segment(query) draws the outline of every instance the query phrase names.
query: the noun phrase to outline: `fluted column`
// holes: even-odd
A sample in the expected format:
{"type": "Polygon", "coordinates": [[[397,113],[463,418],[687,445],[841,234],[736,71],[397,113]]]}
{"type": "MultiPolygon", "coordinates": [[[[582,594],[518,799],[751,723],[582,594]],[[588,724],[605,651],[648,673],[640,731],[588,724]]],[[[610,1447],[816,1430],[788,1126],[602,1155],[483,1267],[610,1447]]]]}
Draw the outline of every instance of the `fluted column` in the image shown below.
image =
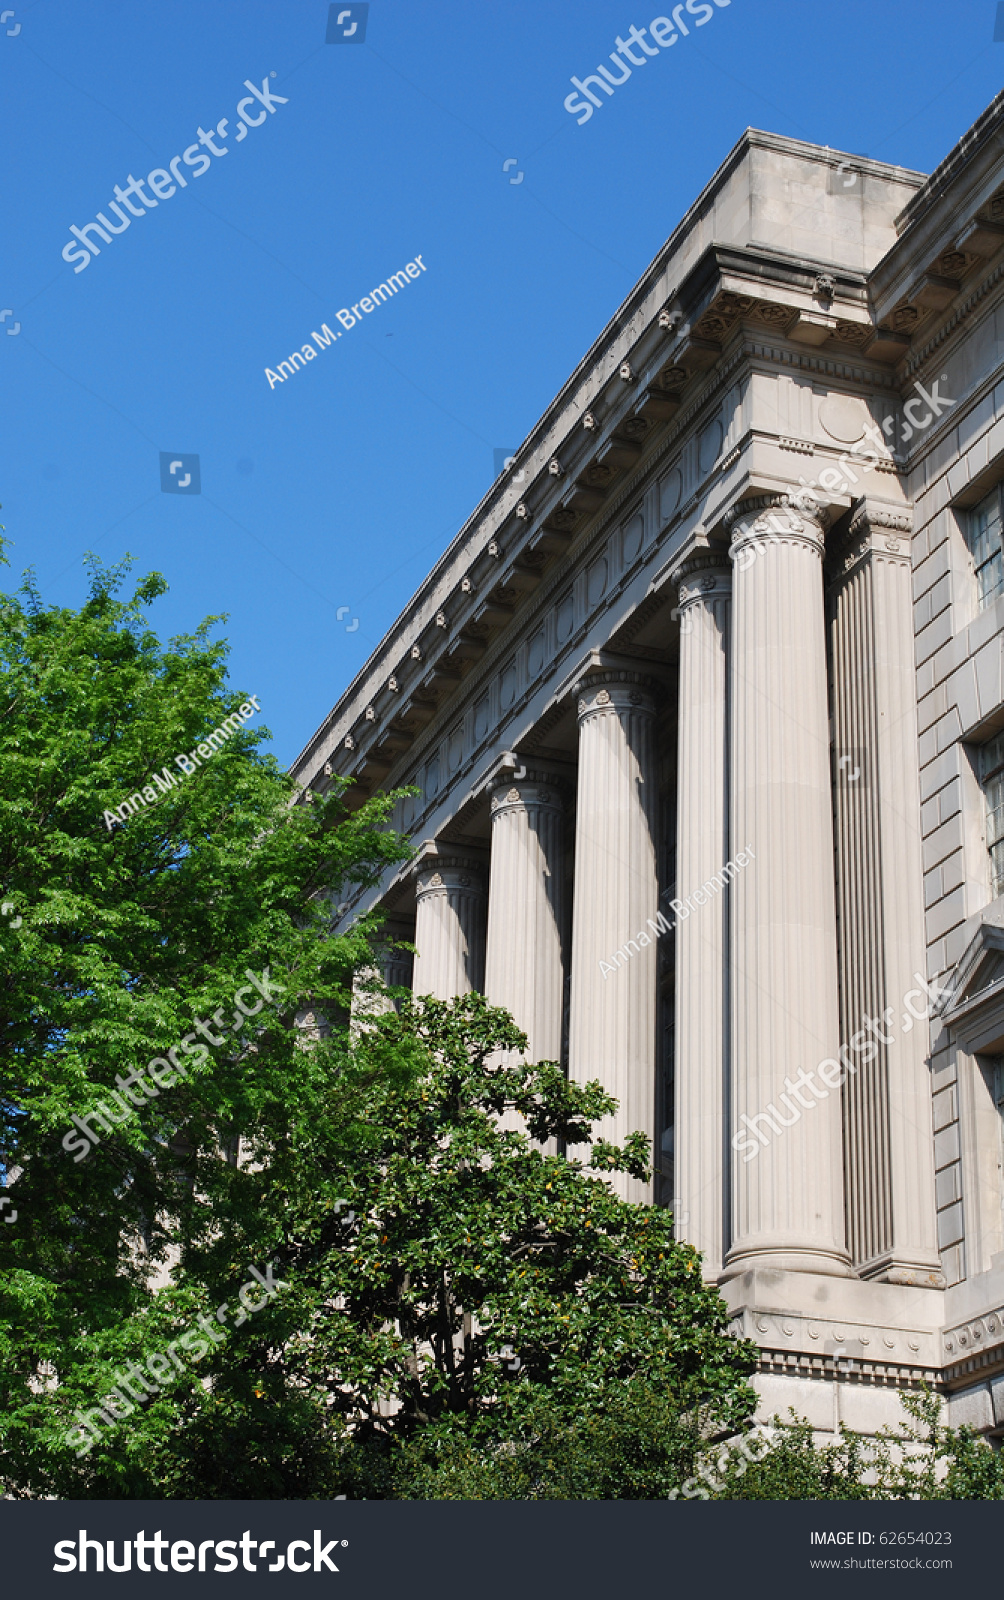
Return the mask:
{"type": "Polygon", "coordinates": [[[837,782],[837,870],[840,910],[841,1035],[857,1070],[848,1076],[843,1090],[848,1244],[861,1275],[898,1283],[936,1285],[943,1283],[937,1239],[927,1027],[904,1010],[904,998],[915,990],[914,972],[926,973],[911,566],[908,520],[902,513],[864,501],[852,519],[830,596],[837,782]],[[865,1018],[879,1019],[890,1005],[893,1011],[877,1029],[866,1029],[865,1018]]]}
{"type": "Polygon", "coordinates": [[[732,1238],[726,1261],[727,1274],[756,1266],[844,1274],[851,1271],[844,1245],[835,902],[822,563],[823,527],[777,499],[755,501],[733,527],[733,634],[730,666],[731,838],[755,850],[755,868],[738,873],[732,885],[730,938],[732,1238]],[[827,1088],[816,1070],[822,1061],[837,1087],[827,1088]],[[819,1093],[808,1087],[801,1073],[813,1074],[819,1093]]]}
{"type": "Polygon", "coordinates": [[[563,811],[560,792],[553,782],[533,776],[497,786],[490,797],[492,822],[485,987],[486,998],[493,1004],[505,1007],[528,1038],[527,1059],[561,1061],[563,986],[562,945],[563,911],[563,811]]]}
{"type": "Polygon", "coordinates": [[[414,995],[431,995],[434,999],[449,1000],[483,986],[485,941],[485,898],[480,865],[461,856],[442,855],[418,870],[416,885],[416,949],[412,985],[414,995]]]}
{"type": "MultiPolygon", "coordinates": [[[[569,1055],[569,1076],[580,1084],[595,1078],[618,1100],[618,1112],[599,1123],[596,1134],[619,1143],[633,1130],[642,1130],[652,1144],[655,1128],[656,949],[648,921],[656,917],[658,896],[655,832],[654,702],[647,682],[628,672],[610,672],[593,674],[579,685],[579,745],[574,885],[569,1055]]],[[[611,1179],[619,1194],[636,1201],[650,1201],[653,1187],[617,1174],[611,1179]]]]}
{"type": "MultiPolygon", "coordinates": [[[[697,912],[678,922],[675,933],[675,1192],[683,1218],[676,1233],[703,1253],[705,1278],[717,1278],[722,1266],[727,1214],[728,933],[730,892],[727,887],[697,912]]],[[[728,666],[732,576],[730,560],[705,551],[686,560],[678,575],[680,630],[678,750],[677,895],[686,896],[720,872],[729,858],[728,813],[728,666]]]]}
{"type": "Polygon", "coordinates": [[[377,945],[377,962],[373,965],[362,968],[354,975],[351,1005],[350,1025],[355,1038],[366,1018],[386,1014],[395,1009],[395,1001],[373,984],[404,988],[411,987],[413,959],[410,951],[389,948],[387,941],[407,940],[410,944],[414,942],[414,931],[400,923],[384,923],[377,945]]]}

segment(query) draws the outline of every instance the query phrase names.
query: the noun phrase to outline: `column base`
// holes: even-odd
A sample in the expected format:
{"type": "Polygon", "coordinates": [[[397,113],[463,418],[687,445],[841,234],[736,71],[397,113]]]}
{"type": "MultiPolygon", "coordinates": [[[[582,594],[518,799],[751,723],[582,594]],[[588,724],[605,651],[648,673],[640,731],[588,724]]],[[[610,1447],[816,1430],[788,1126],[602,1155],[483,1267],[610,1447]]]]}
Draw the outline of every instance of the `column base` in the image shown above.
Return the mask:
{"type": "Polygon", "coordinates": [[[727,1254],[719,1281],[723,1282],[754,1270],[824,1274],[830,1276],[857,1278],[848,1252],[838,1249],[791,1244],[778,1240],[767,1240],[756,1246],[742,1247],[727,1254]]]}
{"type": "Polygon", "coordinates": [[[945,1289],[946,1283],[939,1256],[933,1254],[929,1256],[919,1255],[912,1259],[898,1256],[893,1252],[888,1252],[859,1266],[858,1275],[862,1280],[923,1288],[945,1289]]]}

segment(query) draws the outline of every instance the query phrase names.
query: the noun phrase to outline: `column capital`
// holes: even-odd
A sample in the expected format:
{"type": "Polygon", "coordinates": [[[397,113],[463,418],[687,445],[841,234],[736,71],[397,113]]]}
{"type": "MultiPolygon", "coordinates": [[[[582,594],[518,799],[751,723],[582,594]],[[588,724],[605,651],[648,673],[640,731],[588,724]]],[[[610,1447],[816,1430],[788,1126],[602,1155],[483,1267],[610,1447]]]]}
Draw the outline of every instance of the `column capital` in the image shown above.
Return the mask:
{"type": "Polygon", "coordinates": [[[641,674],[619,669],[608,669],[589,674],[577,681],[572,690],[577,695],[577,712],[580,725],[588,718],[613,711],[617,713],[632,711],[646,715],[654,715],[656,707],[655,691],[656,687],[652,680],[641,674]]]}
{"type": "Polygon", "coordinates": [[[484,892],[484,873],[480,862],[464,855],[438,854],[417,864],[415,872],[416,896],[421,898],[431,894],[462,890],[476,894],[484,892]]]}
{"type": "Polygon", "coordinates": [[[678,609],[681,614],[696,603],[730,598],[732,589],[732,563],[727,554],[708,553],[702,556],[695,556],[683,564],[673,577],[678,587],[678,609]]]}
{"type": "Polygon", "coordinates": [[[492,787],[490,806],[493,817],[499,811],[515,809],[525,810],[544,807],[559,812],[563,811],[565,806],[564,786],[542,774],[533,773],[528,769],[521,780],[508,779],[492,787]]]}
{"type": "Polygon", "coordinates": [[[752,546],[755,555],[762,553],[768,542],[802,544],[822,557],[827,523],[826,513],[815,504],[810,510],[803,509],[804,499],[793,492],[754,496],[737,506],[727,519],[731,535],[729,554],[740,570],[746,570],[738,557],[747,555],[752,546]]]}
{"type": "Polygon", "coordinates": [[[866,561],[877,559],[910,568],[912,564],[911,542],[912,524],[912,509],[882,504],[870,499],[861,499],[854,509],[844,537],[832,553],[831,585],[838,585],[849,574],[866,561]]]}

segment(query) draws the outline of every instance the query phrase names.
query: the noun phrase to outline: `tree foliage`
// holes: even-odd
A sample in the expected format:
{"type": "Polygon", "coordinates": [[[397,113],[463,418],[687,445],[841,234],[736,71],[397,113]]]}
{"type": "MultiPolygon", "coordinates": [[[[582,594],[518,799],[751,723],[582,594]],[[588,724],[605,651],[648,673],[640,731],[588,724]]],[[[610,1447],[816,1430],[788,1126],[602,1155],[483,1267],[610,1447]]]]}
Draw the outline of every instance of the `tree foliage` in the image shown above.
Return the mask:
{"type": "Polygon", "coordinates": [[[345,1011],[353,971],[370,947],[365,921],[348,937],[332,938],[330,898],[342,884],[371,882],[409,847],[385,825],[395,797],[371,798],[350,816],[341,788],[314,805],[295,804],[296,786],[259,747],[268,730],[244,727],[190,777],[110,831],[103,816],[161,772],[223,721],[245,698],[226,687],[226,645],[211,637],[214,619],[163,646],[146,624],[144,613],[166,586],[153,574],[125,602],[115,597],[123,575],[92,564],[91,596],[79,611],[44,607],[30,581],[0,607],[0,1090],[0,1164],[8,1187],[0,1236],[0,1472],[9,1493],[130,1493],[147,1485],[146,1446],[169,1436],[177,1421],[172,1399],[163,1394],[121,1431],[126,1441],[103,1479],[65,1447],[66,1428],[77,1406],[94,1404],[113,1363],[165,1342],[178,1320],[215,1307],[253,1263],[229,1253],[227,1219],[209,1219],[215,1185],[199,1185],[207,1169],[225,1166],[238,1130],[263,1147],[286,1136],[287,1101],[304,1063],[294,1018],[305,1005],[345,1011]],[[221,1042],[190,1062],[186,1079],[137,1105],[82,1159],[71,1120],[109,1102],[118,1080],[195,1034],[196,1018],[221,1042]],[[234,994],[267,969],[278,992],[256,1018],[235,1011],[234,994]],[[193,1253],[189,1247],[196,1217],[215,1234],[214,1250],[193,1253]],[[176,1263],[172,1289],[154,1292],[168,1262],[176,1263]]]}

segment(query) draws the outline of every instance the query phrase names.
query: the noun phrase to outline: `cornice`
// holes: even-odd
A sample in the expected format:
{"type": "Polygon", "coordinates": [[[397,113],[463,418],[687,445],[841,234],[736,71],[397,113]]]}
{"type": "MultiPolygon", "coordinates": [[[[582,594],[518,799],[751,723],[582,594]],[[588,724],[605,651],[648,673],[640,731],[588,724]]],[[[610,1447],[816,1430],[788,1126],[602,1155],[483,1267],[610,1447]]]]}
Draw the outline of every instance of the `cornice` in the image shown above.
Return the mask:
{"type": "MultiPolygon", "coordinates": [[[[798,306],[777,301],[778,284],[800,289],[804,300],[818,299],[819,275],[815,268],[780,259],[777,253],[747,252],[712,244],[702,253],[680,287],[681,314],[659,313],[651,268],[633,303],[648,303],[647,320],[624,327],[614,318],[590,354],[596,363],[591,373],[583,363],[553,403],[535,433],[535,479],[524,495],[528,523],[543,532],[569,487],[547,481],[564,477],[563,456],[581,457],[582,406],[590,395],[606,414],[597,441],[609,455],[612,440],[649,406],[658,424],[661,409],[673,409],[673,390],[658,387],[682,373],[682,388],[714,366],[712,381],[704,381],[643,462],[613,489],[594,520],[591,537],[600,537],[646,475],[675,445],[757,349],[745,325],[749,321],[788,328],[800,314],[798,306]],[[735,284],[749,279],[760,294],[746,295],[721,286],[725,277],[735,284]],[[734,346],[727,354],[713,333],[734,346]],[[569,416],[566,400],[579,415],[569,416]],[[629,386],[618,392],[617,379],[629,386]]],[[[471,630],[475,601],[470,602],[470,616],[455,603],[460,567],[472,569],[487,556],[509,567],[526,559],[515,538],[502,532],[512,515],[512,485],[495,484],[441,558],[406,613],[399,618],[292,767],[298,774],[331,757],[361,716],[366,701],[380,692],[378,684],[406,676],[407,659],[401,656],[411,639],[413,655],[433,623],[401,625],[404,617],[427,616],[438,606],[437,618],[457,648],[460,633],[471,630]]],[[[460,586],[483,603],[504,575],[483,568],[480,584],[467,576],[460,586]]],[[[827,363],[790,352],[788,362],[816,370],[842,371],[841,362],[827,363]]],[[[841,272],[847,291],[861,295],[862,275],[841,272]]],[[[869,332],[858,318],[847,326],[855,335],[869,332]]],[[[581,462],[571,470],[583,483],[581,462]]],[[[782,353],[772,346],[769,356],[776,362],[782,353]]],[[[465,652],[478,651],[477,640],[471,640],[465,652]]],[[[440,646],[432,665],[445,653],[440,646]]],[[[859,377],[857,365],[848,375],[859,377]]]]}

